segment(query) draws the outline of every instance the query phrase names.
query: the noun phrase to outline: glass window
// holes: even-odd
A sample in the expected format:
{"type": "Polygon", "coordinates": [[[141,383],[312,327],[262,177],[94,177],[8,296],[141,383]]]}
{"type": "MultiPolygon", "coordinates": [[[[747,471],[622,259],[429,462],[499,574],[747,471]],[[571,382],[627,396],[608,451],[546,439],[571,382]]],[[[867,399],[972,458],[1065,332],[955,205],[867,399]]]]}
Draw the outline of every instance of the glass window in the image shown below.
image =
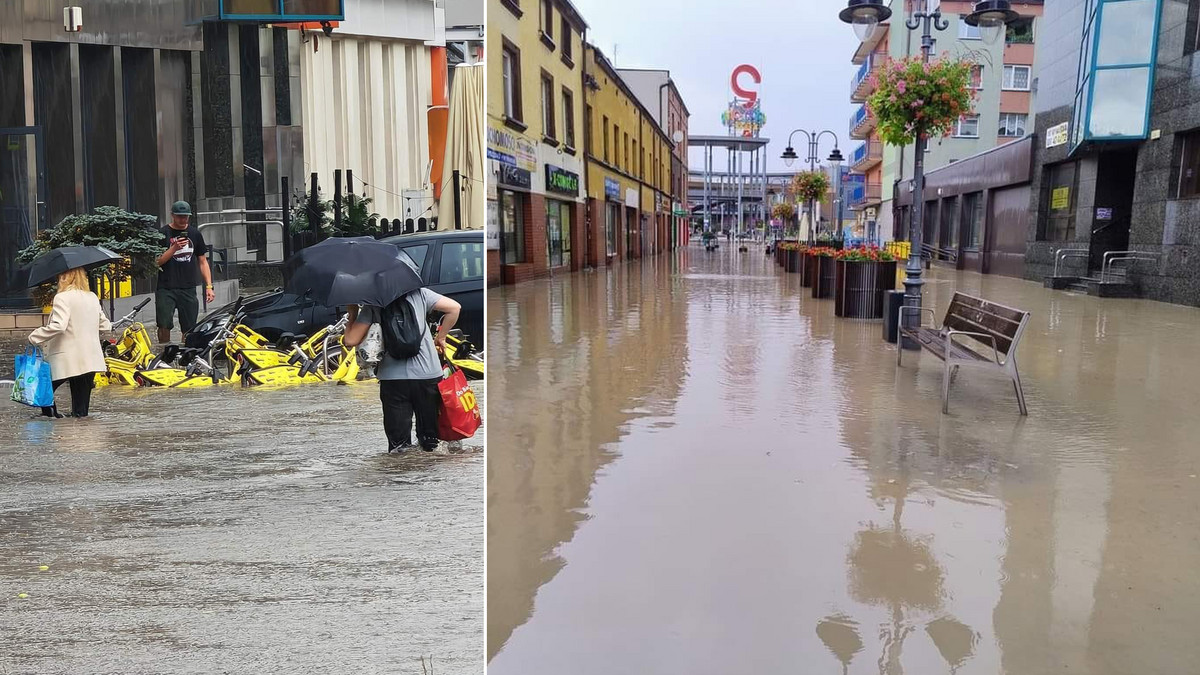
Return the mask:
{"type": "Polygon", "coordinates": [[[571,262],[571,244],[570,240],[571,220],[571,203],[554,200],[547,200],[547,239],[548,255],[551,267],[569,266],[571,262]]]}
{"type": "Polygon", "coordinates": [[[439,283],[450,283],[477,280],[483,279],[484,273],[484,262],[483,247],[482,243],[466,242],[447,242],[442,245],[442,254],[440,268],[439,283]]]}
{"type": "Polygon", "coordinates": [[[1022,137],[1026,134],[1027,115],[1014,113],[1000,113],[998,136],[1005,137],[1022,137]]]}
{"type": "Polygon", "coordinates": [[[552,38],[553,34],[553,0],[542,0],[541,4],[542,10],[540,25],[541,30],[547,37],[552,38]]]}
{"type": "Polygon", "coordinates": [[[573,105],[573,95],[570,90],[564,88],[562,92],[563,108],[564,134],[564,141],[566,146],[570,148],[575,148],[574,110],[573,105]]]}
{"type": "Polygon", "coordinates": [[[961,19],[958,23],[959,29],[959,38],[977,40],[981,39],[981,29],[977,26],[971,26],[961,19]]]}
{"type": "Polygon", "coordinates": [[[1149,67],[1099,70],[1094,74],[1093,95],[1088,136],[1092,138],[1119,136],[1141,137],[1145,136],[1149,67]]]}
{"type": "Polygon", "coordinates": [[[418,271],[422,268],[429,248],[428,244],[421,244],[404,247],[401,249],[414,263],[418,271]]]}
{"type": "Polygon", "coordinates": [[[1190,198],[1200,196],[1200,131],[1193,131],[1189,133],[1176,135],[1176,150],[1172,168],[1174,173],[1178,177],[1174,196],[1178,198],[1190,198]]]}
{"type": "Polygon", "coordinates": [[[1026,65],[1005,65],[1002,88],[1006,90],[1026,91],[1030,90],[1030,85],[1031,67],[1026,65]]]}
{"type": "Polygon", "coordinates": [[[974,89],[979,90],[983,89],[983,79],[984,65],[976,65],[972,67],[971,76],[971,84],[974,89]]]}
{"type": "Polygon", "coordinates": [[[1119,2],[1104,2],[1099,21],[1099,35],[1096,57],[1096,66],[1134,64],[1149,64],[1154,43],[1154,30],[1159,0],[1123,0],[1119,2]]]}
{"type": "Polygon", "coordinates": [[[515,48],[505,45],[502,51],[502,78],[504,113],[506,117],[515,120],[521,120],[520,83],[520,65],[519,54],[515,48]]]}
{"type": "Polygon", "coordinates": [[[979,115],[970,115],[959,119],[957,123],[954,136],[958,137],[971,138],[977,138],[979,135],[979,115]]]}
{"type": "Polygon", "coordinates": [[[1050,167],[1048,180],[1046,180],[1043,197],[1044,209],[1047,216],[1043,229],[1043,239],[1056,242],[1066,242],[1075,240],[1075,211],[1078,162],[1069,162],[1050,167]]]}
{"type": "Polygon", "coordinates": [[[562,47],[562,54],[565,59],[571,60],[573,56],[572,34],[568,20],[564,13],[561,20],[560,40],[562,47]]]}
{"type": "Polygon", "coordinates": [[[609,124],[609,120],[607,116],[602,116],[603,140],[603,158],[605,162],[609,162],[610,158],[609,149],[610,145],[609,124]]]}
{"type": "Polygon", "coordinates": [[[1033,29],[1034,21],[1032,17],[1024,17],[1006,25],[1006,44],[1034,44],[1034,38],[1033,29]]]}
{"type": "Polygon", "coordinates": [[[964,216],[967,220],[965,230],[965,239],[963,243],[965,249],[978,250],[980,246],[984,202],[981,191],[964,196],[964,216]]]}
{"type": "Polygon", "coordinates": [[[620,208],[617,204],[609,203],[606,206],[605,232],[606,238],[606,254],[613,257],[617,252],[617,231],[620,218],[620,208]]]}
{"type": "Polygon", "coordinates": [[[552,139],[556,139],[555,128],[554,88],[553,79],[547,74],[543,72],[541,80],[541,94],[543,135],[547,138],[552,139]]]}
{"type": "Polygon", "coordinates": [[[520,263],[524,261],[524,216],[523,205],[524,197],[517,193],[506,190],[500,190],[501,263],[506,264],[520,263]]]}

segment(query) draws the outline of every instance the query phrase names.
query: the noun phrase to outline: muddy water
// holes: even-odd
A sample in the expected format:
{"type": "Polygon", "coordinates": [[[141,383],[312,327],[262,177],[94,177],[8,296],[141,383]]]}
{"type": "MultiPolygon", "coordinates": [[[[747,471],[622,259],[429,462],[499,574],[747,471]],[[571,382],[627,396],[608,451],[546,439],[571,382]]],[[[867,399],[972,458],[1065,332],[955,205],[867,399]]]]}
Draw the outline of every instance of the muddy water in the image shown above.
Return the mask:
{"type": "Polygon", "coordinates": [[[317,385],[274,391],[226,388],[173,391],[109,388],[96,391],[90,420],[43,420],[8,402],[0,407],[0,673],[421,673],[421,658],[434,660],[436,674],[482,672],[484,467],[482,438],[432,454],[385,455],[376,384],[354,386],[317,385]]]}
{"type": "Polygon", "coordinates": [[[510,411],[490,429],[488,639],[489,673],[803,673],[1194,673],[1200,652],[1194,629],[1200,622],[1200,417],[1200,363],[1195,350],[1200,310],[1142,301],[1104,300],[1050,291],[1026,281],[934,270],[926,290],[927,306],[942,308],[956,288],[1034,312],[1019,354],[1031,415],[1021,419],[1009,381],[989,373],[964,371],[954,386],[949,416],[940,414],[941,363],[929,355],[907,356],[900,370],[878,324],[834,319],[831,300],[814,300],[757,248],[745,254],[692,247],[672,257],[490,292],[490,386],[510,411]]]}

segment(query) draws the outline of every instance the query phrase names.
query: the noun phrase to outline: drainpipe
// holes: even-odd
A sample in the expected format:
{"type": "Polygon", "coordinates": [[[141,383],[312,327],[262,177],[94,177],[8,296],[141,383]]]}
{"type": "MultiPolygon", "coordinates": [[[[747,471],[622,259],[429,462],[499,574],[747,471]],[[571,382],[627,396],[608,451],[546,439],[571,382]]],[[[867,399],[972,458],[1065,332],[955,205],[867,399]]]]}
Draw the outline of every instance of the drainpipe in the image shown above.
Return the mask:
{"type": "Polygon", "coordinates": [[[592,144],[591,116],[587,114],[590,105],[591,91],[587,85],[588,46],[585,28],[581,33],[581,71],[580,90],[583,96],[584,108],[583,113],[584,121],[583,140],[584,146],[581,151],[583,162],[585,217],[585,231],[587,239],[585,260],[592,258],[592,267],[599,267],[599,256],[595,255],[594,244],[594,232],[595,224],[592,212],[592,202],[595,198],[590,196],[590,155],[592,144]]]}

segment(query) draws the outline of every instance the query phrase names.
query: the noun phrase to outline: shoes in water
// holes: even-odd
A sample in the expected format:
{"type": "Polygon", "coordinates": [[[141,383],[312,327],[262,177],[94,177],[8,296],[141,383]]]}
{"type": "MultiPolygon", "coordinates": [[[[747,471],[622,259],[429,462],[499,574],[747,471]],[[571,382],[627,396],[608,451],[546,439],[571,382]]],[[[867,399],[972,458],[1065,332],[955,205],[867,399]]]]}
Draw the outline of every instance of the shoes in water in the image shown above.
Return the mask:
{"type": "Polygon", "coordinates": [[[388,454],[394,453],[401,454],[410,450],[414,449],[416,446],[410,443],[404,443],[388,449],[388,454]]]}

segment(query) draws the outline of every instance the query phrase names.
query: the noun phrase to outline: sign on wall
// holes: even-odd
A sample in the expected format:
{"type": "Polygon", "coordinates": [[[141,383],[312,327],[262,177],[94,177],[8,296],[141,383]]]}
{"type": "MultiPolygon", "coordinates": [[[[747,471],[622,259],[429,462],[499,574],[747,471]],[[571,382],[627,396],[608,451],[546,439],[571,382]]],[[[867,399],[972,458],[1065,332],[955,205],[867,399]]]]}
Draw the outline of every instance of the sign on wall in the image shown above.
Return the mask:
{"type": "Polygon", "coordinates": [[[536,169],[536,146],[527,139],[516,135],[506,130],[489,127],[487,131],[487,153],[488,159],[531,172],[536,169]]]}
{"type": "Polygon", "coordinates": [[[1112,220],[1113,214],[1113,208],[1098,207],[1096,210],[1096,220],[1112,220]]]}
{"type": "Polygon", "coordinates": [[[579,175],[556,166],[545,164],[546,174],[546,190],[573,196],[578,196],[579,192],[579,175]]]}
{"type": "Polygon", "coordinates": [[[500,250],[500,244],[499,203],[494,200],[489,200],[487,204],[487,215],[485,235],[486,250],[500,250]]]}
{"type": "Polygon", "coordinates": [[[618,181],[607,177],[604,179],[605,193],[605,197],[620,201],[620,185],[618,181]]]}
{"type": "Polygon", "coordinates": [[[1059,146],[1064,145],[1068,142],[1069,130],[1069,122],[1065,122],[1046,129],[1046,135],[1045,146],[1047,149],[1059,146]]]}
{"type": "Polygon", "coordinates": [[[505,186],[527,190],[531,189],[532,181],[532,177],[529,171],[505,164],[499,164],[498,184],[505,186]]]}
{"type": "Polygon", "coordinates": [[[1060,187],[1052,190],[1051,199],[1051,209],[1056,210],[1060,210],[1069,208],[1070,202],[1070,187],[1060,187]]]}
{"type": "Polygon", "coordinates": [[[625,202],[626,206],[634,208],[639,208],[640,204],[639,193],[637,189],[627,188],[625,194],[625,202]]]}
{"type": "Polygon", "coordinates": [[[761,109],[761,102],[757,91],[742,86],[743,76],[748,76],[755,85],[761,84],[762,76],[754,66],[743,64],[735,68],[731,77],[731,87],[735,97],[722,116],[722,124],[728,128],[730,136],[757,137],[765,123],[765,116],[761,109]]]}

